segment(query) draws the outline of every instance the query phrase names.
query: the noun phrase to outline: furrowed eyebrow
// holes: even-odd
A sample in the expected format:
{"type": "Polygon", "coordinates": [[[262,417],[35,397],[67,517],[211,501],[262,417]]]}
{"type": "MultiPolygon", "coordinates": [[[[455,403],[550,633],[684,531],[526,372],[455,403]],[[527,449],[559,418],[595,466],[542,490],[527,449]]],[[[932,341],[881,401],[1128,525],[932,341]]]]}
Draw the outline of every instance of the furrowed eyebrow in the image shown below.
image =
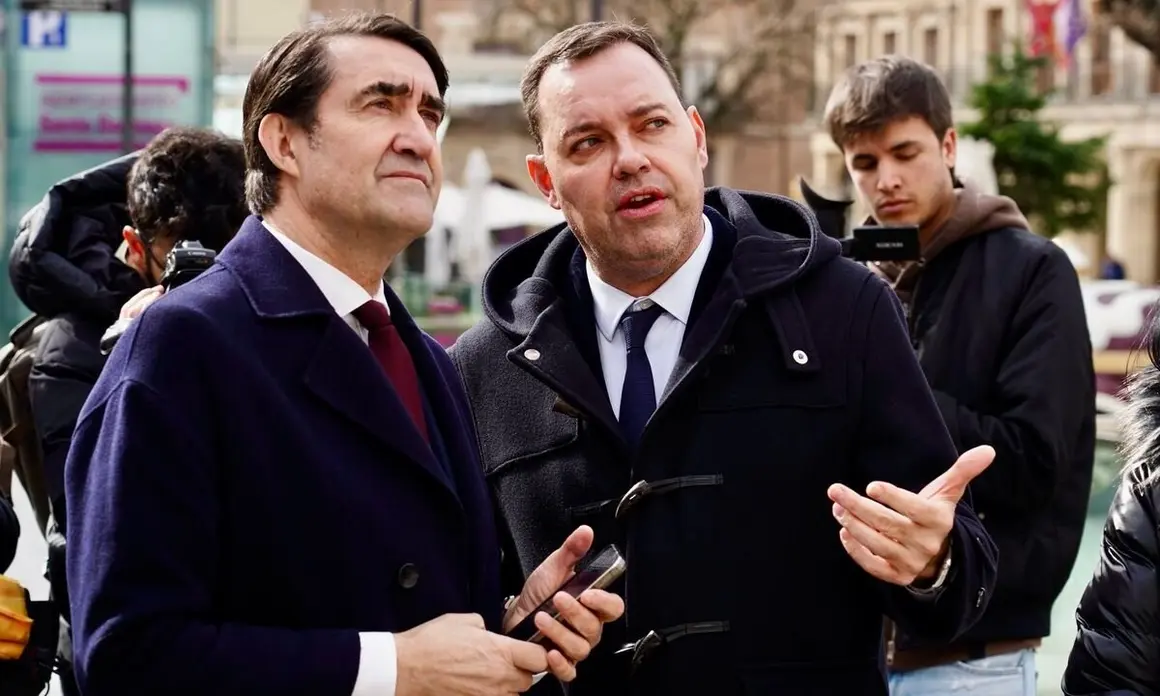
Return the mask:
{"type": "MultiPolygon", "coordinates": [[[[649,114],[656,111],[661,111],[668,112],[667,106],[660,102],[648,103],[636,107],[629,111],[629,116],[633,118],[638,118],[649,114]]],[[[600,126],[595,122],[587,121],[572,126],[566,129],[561,136],[561,140],[567,140],[575,136],[590,131],[595,130],[600,126]]]]}
{"type": "MultiPolygon", "coordinates": [[[[391,99],[412,95],[412,87],[408,84],[392,83],[384,81],[377,81],[360,90],[355,100],[359,101],[374,97],[381,97],[391,99]]],[[[420,102],[421,107],[436,112],[441,120],[445,116],[447,109],[446,103],[441,97],[424,92],[420,102]]]]}
{"type": "Polygon", "coordinates": [[[361,90],[358,96],[362,98],[379,96],[380,97],[394,98],[404,96],[411,94],[411,87],[406,84],[391,83],[383,81],[379,81],[368,85],[361,90]]]}

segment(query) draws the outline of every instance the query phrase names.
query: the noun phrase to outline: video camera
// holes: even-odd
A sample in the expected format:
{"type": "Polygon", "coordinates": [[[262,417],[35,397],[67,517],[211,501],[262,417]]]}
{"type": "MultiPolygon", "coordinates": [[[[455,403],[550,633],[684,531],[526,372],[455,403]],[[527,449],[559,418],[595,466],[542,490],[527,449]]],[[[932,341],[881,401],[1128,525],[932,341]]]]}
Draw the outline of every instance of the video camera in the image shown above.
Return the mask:
{"type": "Polygon", "coordinates": [[[810,187],[803,176],[800,181],[800,188],[808,206],[814,213],[824,233],[840,241],[843,256],[860,262],[873,261],[911,261],[920,259],[919,230],[917,226],[882,226],[868,225],[856,227],[850,237],[844,236],[847,212],[853,201],[832,200],[820,195],[810,187]]]}
{"type": "Polygon", "coordinates": [[[212,266],[216,258],[216,252],[203,246],[200,242],[191,240],[183,240],[178,242],[166,257],[166,265],[159,282],[167,292],[193,279],[212,266]]]}
{"type": "Polygon", "coordinates": [[[842,255],[860,262],[873,261],[891,261],[900,262],[918,260],[920,256],[919,237],[919,228],[915,225],[909,226],[861,226],[854,229],[851,237],[838,238],[842,245],[842,255]]]}
{"type": "MultiPolygon", "coordinates": [[[[167,256],[164,270],[159,282],[166,293],[190,281],[212,266],[216,258],[216,252],[203,246],[200,242],[192,240],[182,240],[177,243],[167,256]]],[[[133,319],[119,319],[107,329],[100,342],[100,349],[103,355],[109,354],[119,338],[128,327],[133,319]]]]}

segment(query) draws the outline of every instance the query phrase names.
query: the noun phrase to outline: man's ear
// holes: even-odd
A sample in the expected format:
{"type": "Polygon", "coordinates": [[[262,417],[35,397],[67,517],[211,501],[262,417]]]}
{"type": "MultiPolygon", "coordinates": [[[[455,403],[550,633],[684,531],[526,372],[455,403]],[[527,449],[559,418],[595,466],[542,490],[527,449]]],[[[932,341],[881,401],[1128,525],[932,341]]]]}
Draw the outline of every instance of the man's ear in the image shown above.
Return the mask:
{"type": "Polygon", "coordinates": [[[532,181],[552,207],[559,210],[561,206],[553,185],[551,176],[546,166],[544,155],[528,155],[526,160],[528,172],[532,181]]]}
{"type": "Polygon", "coordinates": [[[146,251],[138,233],[133,226],[125,225],[122,234],[126,248],[125,257],[125,263],[143,276],[147,275],[146,251]]]}
{"type": "Polygon", "coordinates": [[[294,177],[300,176],[292,140],[292,125],[283,115],[270,113],[264,116],[260,122],[258,130],[258,138],[267,156],[278,169],[294,177]]]}
{"type": "Polygon", "coordinates": [[[954,169],[957,161],[957,132],[953,127],[948,129],[942,144],[942,152],[944,157],[944,161],[948,169],[954,169]]]}
{"type": "Polygon", "coordinates": [[[706,127],[701,116],[695,106],[689,106],[687,112],[687,114],[694,131],[698,152],[698,157],[700,165],[703,171],[707,167],[708,163],[707,134],[706,127]]]}

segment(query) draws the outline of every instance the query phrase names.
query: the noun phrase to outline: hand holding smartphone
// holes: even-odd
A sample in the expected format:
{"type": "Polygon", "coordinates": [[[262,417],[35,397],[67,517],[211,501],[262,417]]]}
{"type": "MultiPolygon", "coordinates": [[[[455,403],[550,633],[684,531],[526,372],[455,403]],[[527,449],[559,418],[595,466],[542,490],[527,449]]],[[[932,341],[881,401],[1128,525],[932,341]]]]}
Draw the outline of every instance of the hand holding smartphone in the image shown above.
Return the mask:
{"type": "Polygon", "coordinates": [[[535,625],[535,616],[540,612],[545,612],[554,619],[559,619],[559,613],[554,604],[554,597],[562,591],[576,598],[589,589],[606,589],[626,571],[626,562],[615,545],[609,545],[598,554],[577,565],[574,575],[558,589],[552,593],[507,634],[510,638],[528,641],[542,645],[547,648],[554,648],[535,625]]]}

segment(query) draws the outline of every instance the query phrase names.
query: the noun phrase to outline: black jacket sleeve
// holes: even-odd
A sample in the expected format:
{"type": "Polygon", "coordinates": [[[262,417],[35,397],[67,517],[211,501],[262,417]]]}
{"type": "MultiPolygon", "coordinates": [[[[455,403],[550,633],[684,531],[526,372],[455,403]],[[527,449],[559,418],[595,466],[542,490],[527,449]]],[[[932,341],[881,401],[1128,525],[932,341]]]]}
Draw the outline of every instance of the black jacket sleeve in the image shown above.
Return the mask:
{"type": "Polygon", "coordinates": [[[1160,559],[1160,544],[1157,537],[1158,519],[1156,494],[1160,479],[1144,483],[1128,475],[1120,485],[1105,524],[1099,563],[1083,595],[1077,611],[1077,632],[1063,680],[1063,691],[1067,696],[1122,695],[1160,696],[1160,576],[1156,570],[1160,559]]]}
{"type": "Polygon", "coordinates": [[[6,572],[14,559],[20,534],[20,525],[11,500],[6,494],[0,491],[0,573],[6,572]]]}
{"type": "Polygon", "coordinates": [[[58,525],[65,526],[65,516],[63,512],[64,492],[64,472],[65,462],[78,416],[95,382],[90,376],[78,372],[65,365],[34,365],[30,374],[30,389],[33,419],[42,450],[45,481],[58,525]]]}
{"type": "Polygon", "coordinates": [[[91,322],[78,320],[73,317],[60,317],[50,321],[44,333],[29,375],[29,397],[33,422],[42,450],[45,486],[53,507],[53,514],[62,531],[67,530],[64,509],[64,465],[78,417],[104,366],[105,356],[101,355],[97,343],[102,329],[91,322]]]}
{"type": "Polygon", "coordinates": [[[946,393],[935,391],[935,397],[951,435],[960,452],[986,444],[996,449],[995,462],[972,483],[972,495],[982,509],[997,509],[1009,512],[1033,511],[1047,504],[1053,497],[1058,467],[1071,459],[1076,435],[1087,419],[1094,418],[1094,371],[1091,355],[1091,344],[1079,282],[1073,265],[1062,250],[1050,250],[1035,267],[1008,328],[1004,354],[997,366],[992,402],[1000,406],[987,414],[970,409],[946,393]]]}
{"type": "MultiPolygon", "coordinates": [[[[916,493],[944,472],[956,461],[956,450],[941,419],[925,377],[910,344],[900,304],[884,283],[874,277],[863,296],[869,323],[865,339],[857,465],[866,482],[885,481],[916,493]]],[[[984,612],[997,577],[997,549],[971,507],[969,491],[958,505],[951,535],[952,574],[936,595],[919,595],[904,587],[881,582],[885,600],[884,613],[896,622],[905,633],[933,641],[950,641],[972,626],[984,612]]]]}

